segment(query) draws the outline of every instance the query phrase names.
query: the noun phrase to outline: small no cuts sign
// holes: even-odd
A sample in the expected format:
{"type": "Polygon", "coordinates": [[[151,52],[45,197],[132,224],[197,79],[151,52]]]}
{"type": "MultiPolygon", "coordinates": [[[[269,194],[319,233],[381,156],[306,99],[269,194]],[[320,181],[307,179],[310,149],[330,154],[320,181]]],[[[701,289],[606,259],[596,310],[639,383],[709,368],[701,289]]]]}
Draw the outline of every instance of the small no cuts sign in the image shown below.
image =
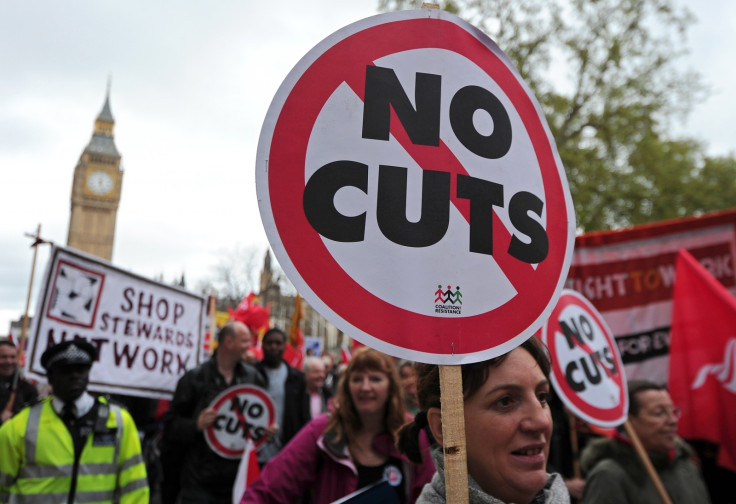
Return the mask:
{"type": "Polygon", "coordinates": [[[566,179],[550,132],[538,103],[502,51],[484,34],[454,15],[433,8],[377,15],[345,27],[318,44],[291,71],[276,94],[265,119],[258,147],[256,174],[259,203],[264,226],[278,260],[300,293],[319,311],[349,335],[391,355],[440,364],[457,364],[476,361],[502,354],[533,334],[548,316],[560,292],[570,264],[575,230],[574,213],[566,179]]]}
{"type": "Polygon", "coordinates": [[[549,349],[552,362],[551,378],[555,390],[569,409],[578,416],[588,422],[603,427],[617,427],[627,419],[628,407],[628,393],[624,369],[614,337],[602,317],[588,300],[575,291],[565,289],[542,331],[542,339],[549,349]]]}
{"type": "Polygon", "coordinates": [[[264,390],[253,386],[241,385],[228,388],[215,398],[210,406],[217,412],[216,420],[205,432],[205,439],[212,450],[224,458],[239,459],[244,453],[247,439],[251,438],[257,448],[266,441],[265,435],[267,427],[275,422],[275,409],[271,399],[264,390]]]}

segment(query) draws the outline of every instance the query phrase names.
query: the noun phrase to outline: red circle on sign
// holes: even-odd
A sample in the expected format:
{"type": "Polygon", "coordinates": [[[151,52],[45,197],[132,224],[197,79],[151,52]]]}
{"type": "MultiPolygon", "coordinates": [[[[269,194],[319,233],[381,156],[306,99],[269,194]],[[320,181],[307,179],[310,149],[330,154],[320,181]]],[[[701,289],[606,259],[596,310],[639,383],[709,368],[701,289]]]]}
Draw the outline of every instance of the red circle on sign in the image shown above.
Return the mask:
{"type": "Polygon", "coordinates": [[[309,302],[352,337],[392,354],[416,360],[446,364],[479,361],[508,351],[537,330],[553,306],[569,268],[574,238],[574,217],[565,175],[538,105],[507,60],[492,50],[493,42],[480,32],[460,19],[442,11],[421,10],[380,15],[344,28],[325,41],[304,58],[315,58],[302,73],[288,76],[279,93],[288,93],[282,103],[273,102],[266,119],[259,146],[258,192],[264,224],[277,257],[296,287],[309,302]],[[494,250],[502,251],[491,259],[503,264],[503,271],[516,290],[516,295],[506,303],[485,313],[457,318],[431,316],[410,311],[386,302],[355,281],[332,256],[319,235],[307,221],[302,204],[305,182],[305,163],[310,135],[322,108],[338,87],[346,82],[362,100],[366,66],[385,56],[421,48],[443,49],[462,55],[500,83],[521,118],[533,146],[535,159],[540,167],[545,195],[549,252],[545,259],[534,267],[505,255],[511,237],[494,238],[494,250]],[[272,218],[274,230],[269,227],[272,218]]]}
{"type": "MultiPolygon", "coordinates": [[[[273,425],[275,418],[275,409],[271,398],[263,389],[253,386],[243,385],[239,385],[228,388],[215,398],[210,407],[219,413],[220,408],[231,402],[235,396],[253,396],[266,406],[266,412],[267,420],[265,426],[273,425]]],[[[218,438],[213,425],[205,430],[205,438],[210,447],[217,453],[225,458],[236,459],[241,457],[245,449],[245,437],[243,440],[243,448],[237,449],[233,449],[223,444],[218,438]]],[[[254,439],[254,444],[257,448],[265,442],[265,436],[257,441],[254,439]]],[[[245,417],[237,413],[236,414],[240,420],[244,420],[245,417]]]]}
{"type": "MultiPolygon", "coordinates": [[[[551,380],[555,390],[568,408],[580,418],[595,425],[608,428],[620,425],[626,420],[628,413],[628,393],[624,367],[613,335],[610,329],[594,306],[584,297],[576,291],[564,289],[561,296],[550,317],[542,330],[542,340],[549,350],[552,365],[551,380]],[[604,363],[597,364],[599,373],[608,375],[619,392],[619,403],[606,408],[599,407],[586,400],[570,386],[566,377],[567,359],[560,356],[558,345],[560,339],[556,336],[562,333],[563,311],[572,306],[578,308],[587,315],[604,337],[617,372],[611,375],[604,368],[604,363]]],[[[594,350],[585,343],[585,337],[581,337],[582,342],[571,336],[571,341],[589,356],[594,350]]]]}

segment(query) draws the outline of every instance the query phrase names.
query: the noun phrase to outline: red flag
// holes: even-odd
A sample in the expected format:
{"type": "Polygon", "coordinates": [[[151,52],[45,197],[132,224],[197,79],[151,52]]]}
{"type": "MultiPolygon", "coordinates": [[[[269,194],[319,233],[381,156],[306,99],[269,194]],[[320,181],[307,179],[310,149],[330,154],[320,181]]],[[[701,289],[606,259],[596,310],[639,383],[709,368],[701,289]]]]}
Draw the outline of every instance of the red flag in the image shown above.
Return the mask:
{"type": "Polygon", "coordinates": [[[246,448],[241,459],[233,488],[232,499],[233,504],[241,504],[245,491],[260,475],[260,471],[257,459],[257,451],[252,439],[248,438],[246,442],[246,448]]]}
{"type": "Polygon", "coordinates": [[[242,322],[248,326],[256,335],[260,335],[268,329],[270,313],[269,308],[261,306],[257,304],[257,297],[252,292],[243,299],[235,310],[229,309],[230,318],[242,322]]]}
{"type": "Polygon", "coordinates": [[[720,283],[687,251],[680,250],[677,257],[674,289],[669,372],[669,387],[674,403],[682,408],[683,413],[678,426],[678,434],[685,438],[706,440],[720,445],[717,464],[736,472],[736,368],[736,298],[720,283]]]}
{"type": "Polygon", "coordinates": [[[352,357],[350,349],[345,345],[344,344],[341,348],[341,362],[344,364],[348,364],[350,361],[352,357]]]}
{"type": "Polygon", "coordinates": [[[301,369],[303,361],[304,356],[303,351],[303,345],[295,348],[291,344],[287,342],[282,358],[292,367],[297,369],[301,369]]]}
{"type": "Polygon", "coordinates": [[[289,336],[289,342],[295,349],[301,349],[304,344],[304,338],[300,329],[300,323],[304,318],[304,311],[302,301],[300,296],[297,292],[294,302],[294,308],[290,323],[289,336]]]}

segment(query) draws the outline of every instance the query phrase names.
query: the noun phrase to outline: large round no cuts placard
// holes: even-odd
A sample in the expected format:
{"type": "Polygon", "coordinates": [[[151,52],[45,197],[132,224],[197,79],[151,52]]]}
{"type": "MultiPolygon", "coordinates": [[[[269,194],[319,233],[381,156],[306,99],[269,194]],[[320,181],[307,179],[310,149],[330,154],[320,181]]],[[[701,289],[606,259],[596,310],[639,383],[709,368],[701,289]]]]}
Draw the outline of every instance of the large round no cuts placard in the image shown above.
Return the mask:
{"type": "Polygon", "coordinates": [[[600,314],[588,300],[576,291],[565,289],[542,331],[542,339],[549,349],[552,363],[551,380],[555,390],[569,409],[579,417],[592,424],[607,428],[619,426],[628,418],[628,392],[623,364],[613,335],[600,314]]]}
{"type": "Polygon", "coordinates": [[[350,336],[387,353],[419,361],[450,364],[478,361],[504,353],[533,334],[547,317],[557,299],[571,262],[575,226],[573,209],[565,175],[551,135],[538,103],[502,51],[485,34],[453,15],[433,8],[378,15],[349,25],[318,44],[291,71],[276,94],[265,119],[258,147],[256,176],[259,204],[264,226],[279,263],[306,301],[350,336]]]}

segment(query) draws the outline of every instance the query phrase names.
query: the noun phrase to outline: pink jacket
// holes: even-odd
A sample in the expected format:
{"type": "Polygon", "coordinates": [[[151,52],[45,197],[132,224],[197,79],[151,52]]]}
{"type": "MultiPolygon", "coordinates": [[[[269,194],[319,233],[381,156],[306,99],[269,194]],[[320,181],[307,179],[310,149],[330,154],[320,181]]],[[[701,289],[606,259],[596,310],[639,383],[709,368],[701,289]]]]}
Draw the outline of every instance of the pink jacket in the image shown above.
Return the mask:
{"type": "MultiPolygon", "coordinates": [[[[246,491],[240,504],[290,504],[307,491],[312,490],[311,504],[328,504],[357,490],[357,471],[345,443],[332,443],[323,435],[330,416],[324,414],[312,420],[292,439],[282,451],[265,466],[260,476],[246,491]]],[[[387,432],[374,437],[373,446],[377,451],[402,460],[404,473],[408,480],[408,503],[414,503],[425,484],[429,483],[435,471],[429,448],[429,441],[424,434],[420,441],[424,463],[417,465],[412,463],[396,450],[391,436],[387,432]]]]}

